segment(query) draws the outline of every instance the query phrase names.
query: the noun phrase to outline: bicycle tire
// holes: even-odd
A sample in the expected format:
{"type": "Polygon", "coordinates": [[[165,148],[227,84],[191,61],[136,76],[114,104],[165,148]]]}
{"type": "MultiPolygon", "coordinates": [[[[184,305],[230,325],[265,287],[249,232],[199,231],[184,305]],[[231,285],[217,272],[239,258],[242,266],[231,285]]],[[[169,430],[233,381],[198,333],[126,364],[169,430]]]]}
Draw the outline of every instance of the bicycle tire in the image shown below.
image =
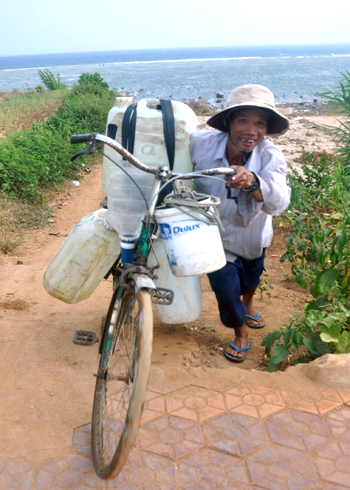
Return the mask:
{"type": "Polygon", "coordinates": [[[109,309],[100,346],[99,370],[97,376],[94,398],[91,433],[91,444],[93,464],[96,474],[103,479],[115,478],[121,471],[126,461],[137,434],[140,422],[147,389],[148,378],[151,362],[153,331],[152,299],[148,290],[142,289],[138,291],[132,280],[128,284],[129,289],[117,288],[113,295],[109,309]]]}

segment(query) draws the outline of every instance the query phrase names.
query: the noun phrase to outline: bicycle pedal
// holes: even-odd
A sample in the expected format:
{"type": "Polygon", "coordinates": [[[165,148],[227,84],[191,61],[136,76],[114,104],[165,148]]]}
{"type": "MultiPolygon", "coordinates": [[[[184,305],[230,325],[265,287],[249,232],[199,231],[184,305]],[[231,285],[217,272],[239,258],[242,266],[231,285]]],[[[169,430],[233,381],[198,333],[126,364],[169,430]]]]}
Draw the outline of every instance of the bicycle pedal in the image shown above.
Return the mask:
{"type": "Polygon", "coordinates": [[[96,334],[94,332],[79,330],[78,330],[74,332],[73,339],[73,343],[80,345],[91,345],[97,342],[96,334]]]}
{"type": "Polygon", "coordinates": [[[171,290],[163,288],[158,288],[154,290],[152,290],[152,300],[154,304],[165,305],[171,305],[173,302],[174,296],[174,292],[171,290]]]}

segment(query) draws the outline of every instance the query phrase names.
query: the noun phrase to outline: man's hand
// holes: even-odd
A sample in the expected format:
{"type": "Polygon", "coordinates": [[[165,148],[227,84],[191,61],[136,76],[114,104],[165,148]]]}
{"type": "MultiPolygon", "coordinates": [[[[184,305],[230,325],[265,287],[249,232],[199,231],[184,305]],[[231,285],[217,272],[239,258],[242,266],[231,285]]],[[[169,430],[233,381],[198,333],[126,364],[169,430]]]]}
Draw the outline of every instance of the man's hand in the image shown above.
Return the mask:
{"type": "Polygon", "coordinates": [[[248,188],[253,184],[254,178],[254,174],[242,166],[232,165],[230,167],[235,169],[237,173],[233,176],[231,178],[231,187],[234,188],[239,189],[243,187],[248,188]]]}
{"type": "MultiPolygon", "coordinates": [[[[232,165],[230,167],[235,169],[237,173],[231,177],[231,188],[241,189],[243,187],[247,189],[252,186],[253,182],[254,182],[255,178],[254,174],[242,166],[232,165]]],[[[264,200],[263,196],[259,187],[256,191],[251,192],[252,196],[259,202],[263,202],[264,200]]]]}

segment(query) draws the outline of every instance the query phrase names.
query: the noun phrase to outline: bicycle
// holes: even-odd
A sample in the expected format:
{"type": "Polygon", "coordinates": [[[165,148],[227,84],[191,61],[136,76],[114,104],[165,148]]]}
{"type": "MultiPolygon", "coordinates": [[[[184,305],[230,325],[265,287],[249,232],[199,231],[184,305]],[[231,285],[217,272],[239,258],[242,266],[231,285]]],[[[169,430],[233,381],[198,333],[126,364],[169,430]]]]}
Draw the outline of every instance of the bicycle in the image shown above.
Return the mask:
{"type": "Polygon", "coordinates": [[[93,464],[96,474],[103,479],[115,478],[122,470],[136,437],[146,396],[148,378],[151,364],[153,332],[153,320],[152,303],[171,304],[173,297],[172,291],[155,287],[154,270],[146,266],[157,224],[154,217],[157,200],[160,189],[170,182],[207,176],[224,175],[228,180],[227,186],[228,198],[230,193],[229,180],[237,172],[231,168],[218,168],[184,174],[170,172],[166,166],[152,167],[145,165],[114,140],[98,133],[71,136],[71,144],[89,143],[89,147],[70,157],[74,159],[97,150],[96,142],[101,142],[110,146],[136,167],[155,176],[151,203],[142,224],[141,233],[135,247],[133,263],[121,265],[119,258],[109,272],[113,275],[113,284],[114,290],[105,322],[101,329],[99,340],[99,363],[94,396],[91,435],[91,444],[93,464]]]}

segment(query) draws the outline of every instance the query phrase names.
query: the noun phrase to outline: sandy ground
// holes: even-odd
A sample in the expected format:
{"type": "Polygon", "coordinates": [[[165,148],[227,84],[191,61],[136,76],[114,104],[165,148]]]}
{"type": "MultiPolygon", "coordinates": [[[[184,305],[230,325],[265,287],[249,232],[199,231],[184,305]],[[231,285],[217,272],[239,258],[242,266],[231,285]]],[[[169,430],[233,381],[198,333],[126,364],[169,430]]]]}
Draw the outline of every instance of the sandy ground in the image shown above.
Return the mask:
{"type": "MultiPolygon", "coordinates": [[[[27,233],[25,243],[17,252],[17,256],[0,256],[0,363],[2,375],[0,379],[0,456],[8,455],[32,464],[40,464],[63,455],[71,443],[73,429],[90,422],[97,358],[97,347],[83,347],[72,344],[73,332],[78,329],[91,330],[98,334],[102,316],[107,310],[112,288],[111,280],[103,281],[89,299],[77,305],[68,305],[49,296],[42,287],[43,274],[51,258],[64,238],[79,219],[97,209],[103,196],[101,185],[101,166],[95,166],[78,187],[68,184],[65,192],[57,197],[54,204],[54,222],[44,229],[27,233]]],[[[265,280],[273,286],[270,297],[257,295],[256,305],[262,312],[266,321],[265,329],[251,331],[252,348],[243,364],[235,365],[224,359],[223,351],[228,341],[232,340],[232,332],[221,325],[215,301],[206,277],[202,277],[203,307],[201,315],[197,322],[174,326],[163,324],[155,317],[154,349],[150,385],[156,391],[179,387],[183,378],[213,388],[219,382],[224,384],[233,378],[239,380],[250,379],[274,386],[300,382],[296,368],[289,368],[286,373],[267,374],[263,365],[264,350],[260,345],[262,338],[269,332],[279,328],[289,320],[290,314],[295,313],[308,298],[307,293],[290,280],[290,266],[278,262],[283,250],[283,229],[277,229],[273,243],[267,254],[265,280]]],[[[290,132],[274,141],[284,150],[288,162],[293,163],[304,147],[307,151],[333,150],[333,140],[326,127],[336,124],[336,119],[329,116],[292,116],[290,132]]]]}

